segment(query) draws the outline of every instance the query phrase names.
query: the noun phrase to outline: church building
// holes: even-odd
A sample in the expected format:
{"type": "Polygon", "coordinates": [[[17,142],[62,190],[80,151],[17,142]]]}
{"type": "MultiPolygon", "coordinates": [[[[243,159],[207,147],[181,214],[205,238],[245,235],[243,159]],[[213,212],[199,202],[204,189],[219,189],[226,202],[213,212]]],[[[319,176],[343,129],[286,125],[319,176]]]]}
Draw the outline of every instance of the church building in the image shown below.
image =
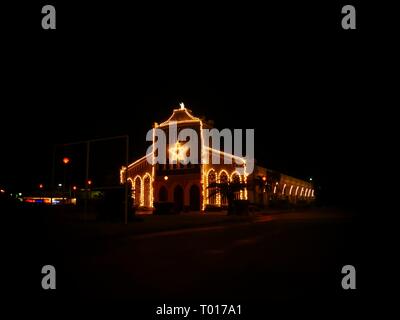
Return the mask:
{"type": "MultiPolygon", "coordinates": [[[[252,205],[262,207],[267,206],[271,200],[285,200],[292,203],[300,202],[312,202],[315,198],[312,182],[298,179],[278,173],[256,165],[251,173],[246,173],[246,159],[207,146],[203,140],[203,129],[213,129],[213,122],[194,116],[190,110],[181,104],[179,108],[173,110],[172,115],[165,121],[159,124],[155,122],[153,128],[163,130],[167,136],[166,156],[167,160],[165,164],[155,163],[146,155],[130,164],[128,168],[122,167],[120,171],[121,183],[125,183],[126,178],[132,191],[133,205],[139,209],[152,211],[156,202],[169,202],[174,203],[175,210],[181,211],[204,212],[226,208],[228,204],[226,196],[213,191],[212,183],[240,182],[247,187],[235,193],[235,200],[247,200],[252,205]],[[180,155],[184,152],[183,141],[178,141],[170,146],[168,136],[171,123],[175,124],[178,132],[186,128],[192,129],[202,138],[198,146],[198,154],[203,155],[206,150],[210,161],[199,161],[199,163],[192,163],[182,164],[179,160],[180,155]],[[221,161],[217,164],[213,164],[211,160],[213,156],[220,157],[221,161]],[[231,160],[226,164],[227,157],[231,160]],[[170,161],[173,157],[175,161],[170,161]]],[[[153,134],[153,146],[156,141],[153,134]]]]}

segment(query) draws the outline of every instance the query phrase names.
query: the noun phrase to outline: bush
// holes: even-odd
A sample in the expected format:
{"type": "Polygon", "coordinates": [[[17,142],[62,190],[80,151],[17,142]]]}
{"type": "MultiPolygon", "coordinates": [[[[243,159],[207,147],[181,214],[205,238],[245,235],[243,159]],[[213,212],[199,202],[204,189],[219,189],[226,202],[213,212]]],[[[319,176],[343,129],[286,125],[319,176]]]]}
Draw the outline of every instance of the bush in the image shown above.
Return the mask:
{"type": "Polygon", "coordinates": [[[174,209],[174,203],[172,202],[154,202],[154,207],[155,209],[154,214],[157,215],[165,215],[176,214],[179,213],[175,210],[174,209]]]}
{"type": "Polygon", "coordinates": [[[249,201],[247,200],[235,200],[234,199],[232,208],[230,212],[228,210],[228,214],[241,215],[248,215],[249,213],[249,201]]]}
{"type": "MultiPolygon", "coordinates": [[[[99,198],[94,200],[89,200],[92,202],[96,212],[97,219],[104,221],[123,221],[125,214],[125,189],[112,189],[103,192],[99,198]]],[[[135,210],[132,204],[132,198],[128,194],[128,220],[132,221],[135,215],[135,210]]]]}
{"type": "Polygon", "coordinates": [[[271,199],[269,205],[270,208],[281,209],[288,209],[292,206],[291,205],[287,199],[271,199]]]}
{"type": "Polygon", "coordinates": [[[311,202],[306,200],[305,200],[301,199],[303,200],[298,200],[296,204],[297,207],[302,208],[306,208],[311,207],[311,202]]]}
{"type": "Polygon", "coordinates": [[[205,206],[205,211],[208,212],[219,212],[223,210],[224,209],[219,206],[208,204],[205,206]]]}
{"type": "Polygon", "coordinates": [[[6,210],[16,208],[17,204],[17,200],[12,198],[5,194],[0,193],[0,208],[6,210]]]}

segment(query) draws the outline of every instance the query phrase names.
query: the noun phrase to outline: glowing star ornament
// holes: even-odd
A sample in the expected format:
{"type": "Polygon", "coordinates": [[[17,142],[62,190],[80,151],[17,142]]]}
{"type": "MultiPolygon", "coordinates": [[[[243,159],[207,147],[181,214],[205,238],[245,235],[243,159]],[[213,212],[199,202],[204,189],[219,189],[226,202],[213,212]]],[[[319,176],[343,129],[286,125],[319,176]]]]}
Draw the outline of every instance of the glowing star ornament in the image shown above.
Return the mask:
{"type": "Polygon", "coordinates": [[[170,155],[170,159],[175,162],[184,160],[186,156],[187,150],[187,148],[183,147],[178,141],[174,146],[169,149],[170,155]]]}

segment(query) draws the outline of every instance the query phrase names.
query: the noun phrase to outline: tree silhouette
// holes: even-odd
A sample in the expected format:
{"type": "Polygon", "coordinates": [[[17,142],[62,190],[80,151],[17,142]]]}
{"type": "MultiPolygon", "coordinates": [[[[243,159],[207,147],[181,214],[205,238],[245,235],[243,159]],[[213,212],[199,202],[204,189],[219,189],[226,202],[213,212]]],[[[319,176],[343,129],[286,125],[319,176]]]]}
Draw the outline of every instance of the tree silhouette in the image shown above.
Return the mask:
{"type": "Polygon", "coordinates": [[[231,182],[226,182],[222,183],[214,182],[210,183],[208,187],[209,189],[213,189],[209,192],[208,198],[211,198],[218,194],[222,197],[226,197],[228,204],[228,214],[233,214],[235,211],[235,195],[239,193],[246,188],[246,184],[239,182],[233,181],[231,182]]]}

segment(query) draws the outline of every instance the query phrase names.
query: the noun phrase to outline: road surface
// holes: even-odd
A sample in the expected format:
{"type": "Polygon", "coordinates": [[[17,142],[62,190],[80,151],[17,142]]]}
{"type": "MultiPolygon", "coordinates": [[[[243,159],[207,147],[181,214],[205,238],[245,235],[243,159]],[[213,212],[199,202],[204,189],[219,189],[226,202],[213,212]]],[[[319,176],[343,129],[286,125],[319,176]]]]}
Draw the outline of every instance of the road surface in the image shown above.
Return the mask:
{"type": "Polygon", "coordinates": [[[71,299],[125,299],[139,301],[191,300],[206,299],[213,301],[220,299],[243,301],[263,300],[274,301],[335,298],[343,293],[341,286],[341,268],[346,264],[359,264],[356,222],[342,214],[333,212],[316,212],[297,213],[262,216],[254,222],[220,225],[162,232],[143,235],[122,237],[92,242],[88,245],[71,242],[67,239],[58,239],[50,246],[51,252],[43,253],[42,259],[47,257],[49,262],[54,261],[57,269],[57,291],[59,295],[71,299]]]}

